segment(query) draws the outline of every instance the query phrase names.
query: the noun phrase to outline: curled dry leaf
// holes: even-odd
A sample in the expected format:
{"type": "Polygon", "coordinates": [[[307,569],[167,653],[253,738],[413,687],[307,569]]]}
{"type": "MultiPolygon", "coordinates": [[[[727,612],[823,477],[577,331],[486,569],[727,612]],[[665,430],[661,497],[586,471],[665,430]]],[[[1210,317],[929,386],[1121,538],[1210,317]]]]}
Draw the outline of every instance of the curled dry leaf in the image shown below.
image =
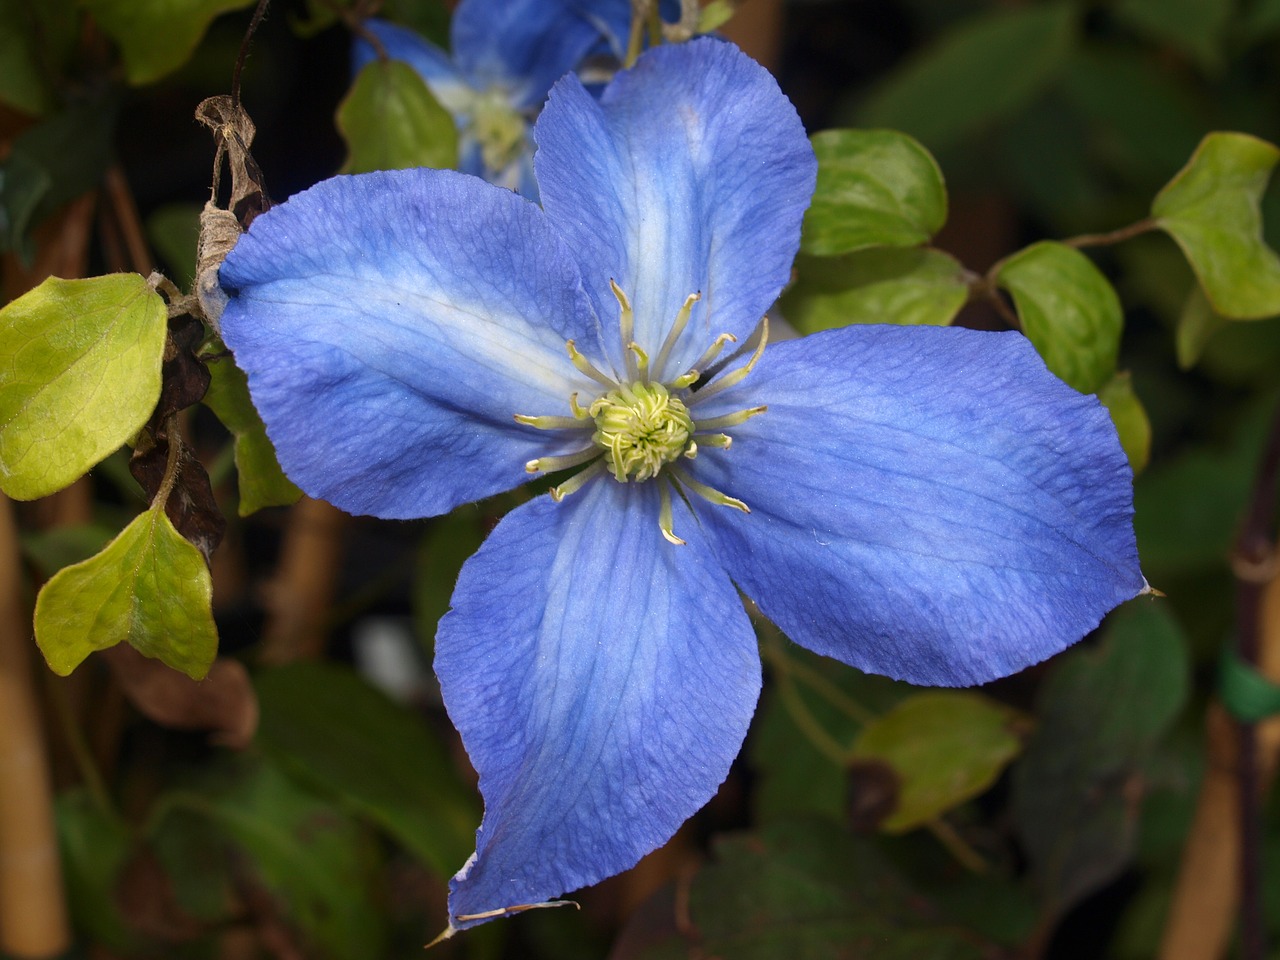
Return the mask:
{"type": "Polygon", "coordinates": [[[257,728],[259,713],[257,698],[245,668],[237,660],[217,659],[204,680],[195,681],[155,660],[145,657],[126,644],[120,644],[102,653],[128,698],[146,716],[162,726],[186,730],[209,730],[214,742],[236,749],[244,749],[252,740],[257,728]]]}

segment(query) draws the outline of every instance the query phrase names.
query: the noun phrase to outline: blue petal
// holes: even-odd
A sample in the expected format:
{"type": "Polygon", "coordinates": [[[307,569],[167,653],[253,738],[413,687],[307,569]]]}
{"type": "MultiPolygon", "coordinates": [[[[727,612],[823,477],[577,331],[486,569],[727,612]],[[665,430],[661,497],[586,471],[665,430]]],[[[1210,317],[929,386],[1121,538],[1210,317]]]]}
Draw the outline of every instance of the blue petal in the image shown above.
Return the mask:
{"type": "Polygon", "coordinates": [[[514,107],[533,110],[539,107],[554,83],[565,74],[578,68],[587,55],[609,40],[609,33],[621,25],[623,38],[629,18],[629,0],[465,0],[457,8],[451,25],[454,59],[478,87],[502,86],[508,90],[514,107]]]}
{"type": "MultiPolygon", "coordinates": [[[[382,20],[368,19],[361,25],[377,38],[390,58],[404,62],[414,69],[426,82],[434,97],[457,119],[466,112],[475,93],[446,53],[411,30],[382,20]]],[[[353,73],[357,73],[369,62],[377,58],[374,47],[357,33],[352,46],[353,73]]]]}
{"type": "Polygon", "coordinates": [[[626,869],[663,842],[714,794],[738,752],[759,694],[760,668],[754,635],[734,588],[704,543],[686,506],[676,503],[675,526],[688,545],[672,547],[658,533],[657,484],[622,484],[602,477],[558,505],[544,496],[510,513],[463,568],[452,603],[437,635],[435,664],[448,710],[479,773],[486,807],[474,856],[451,882],[450,917],[455,928],[469,925],[465,917],[548,900],[626,869]]]}
{"type": "MultiPolygon", "coordinates": [[[[814,187],[817,164],[798,117],[769,74],[730,44],[706,38],[648,51],[632,70],[619,74],[596,103],[572,76],[557,84],[534,130],[539,147],[535,162],[543,205],[579,259],[584,281],[603,324],[615,323],[619,310],[608,284],[612,277],[630,298],[636,313],[636,342],[654,356],[688,294],[702,292],[690,328],[663,375],[682,374],[720,332],[748,335],[788,279],[803,216],[814,187]]],[[[616,370],[621,368],[621,347],[613,336],[609,345],[616,370]]]]}
{"type": "MultiPolygon", "coordinates": [[[[796,642],[862,669],[923,684],[964,685],[989,681],[1046,658],[1082,637],[1115,605],[1144,591],[1132,525],[1132,477],[1108,415],[1095,398],[1078,394],[1051,375],[1023,336],[955,328],[850,327],[768,347],[756,373],[713,404],[768,405],[768,411],[731,430],[732,450],[706,452],[696,462],[698,479],[749,504],[749,517],[701,502],[697,505],[723,563],[742,589],[796,642]]],[[[697,407],[695,417],[719,413],[697,407]]]]}
{"type": "Polygon", "coordinates": [[[571,452],[549,434],[515,423],[513,414],[567,414],[569,392],[592,389],[567,362],[565,339],[596,337],[596,326],[573,263],[536,206],[504,190],[452,172],[419,169],[334,178],[261,215],[227,258],[219,276],[231,299],[221,320],[223,337],[248,375],[251,393],[287,473],[303,490],[352,512],[395,518],[428,516],[527,480],[522,463],[537,456],[571,452]]]}

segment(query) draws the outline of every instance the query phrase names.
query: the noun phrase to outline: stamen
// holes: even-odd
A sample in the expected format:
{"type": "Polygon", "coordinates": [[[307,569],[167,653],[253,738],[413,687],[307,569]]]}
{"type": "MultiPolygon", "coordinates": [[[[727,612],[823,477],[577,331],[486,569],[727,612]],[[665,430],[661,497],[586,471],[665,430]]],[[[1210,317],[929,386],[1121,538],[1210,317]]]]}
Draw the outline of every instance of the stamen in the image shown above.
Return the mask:
{"type": "Polygon", "coordinates": [[[608,388],[616,387],[616,382],[601,372],[577,350],[574,340],[567,340],[566,345],[570,360],[577,369],[591,379],[608,388]]]}
{"type": "Polygon", "coordinates": [[[544,430],[567,429],[588,429],[591,425],[582,422],[582,418],[577,417],[551,416],[532,416],[515,414],[514,419],[521,424],[544,430]]]}
{"type": "Polygon", "coordinates": [[[752,370],[761,357],[768,340],[768,320],[767,316],[762,319],[758,328],[758,342],[754,352],[746,364],[724,375],[700,391],[698,397],[700,402],[729,388],[742,381],[752,370]]]}
{"type": "Polygon", "coordinates": [[[674,321],[672,326],[659,352],[654,368],[660,375],[664,369],[671,351],[686,327],[690,317],[693,304],[701,299],[701,293],[693,293],[686,298],[674,321]]]}
{"type": "Polygon", "coordinates": [[[695,429],[700,433],[706,430],[712,430],[739,425],[751,418],[767,411],[766,405],[756,407],[717,417],[699,420],[695,422],[695,429]]]}
{"type": "Polygon", "coordinates": [[[649,368],[649,361],[647,353],[636,343],[632,341],[627,344],[627,363],[629,371],[632,371],[632,379],[641,382],[649,382],[648,372],[649,368]]]}
{"type": "MultiPolygon", "coordinates": [[[[624,291],[611,278],[609,282],[612,291],[619,304],[620,310],[619,324],[621,337],[621,342],[625,345],[630,345],[634,337],[634,313],[631,305],[624,291]]],[[[635,367],[635,360],[628,354],[625,359],[629,378],[634,381],[641,378],[635,367]]]]}
{"type": "Polygon", "coordinates": [[[746,513],[751,513],[750,509],[744,502],[728,496],[694,479],[682,470],[672,466],[670,473],[680,484],[684,485],[713,504],[732,507],[746,513]]]}
{"type": "Polygon", "coordinates": [[[698,447],[697,443],[691,440],[682,455],[684,457],[691,460],[696,458],[698,451],[698,447]]]}
{"type": "Polygon", "coordinates": [[[697,369],[691,369],[686,373],[672,381],[669,385],[671,389],[682,389],[690,386],[697,382],[701,375],[701,371],[697,369]]]}
{"type": "Polygon", "coordinates": [[[717,337],[704,353],[693,365],[693,369],[705,370],[709,365],[722,350],[725,344],[730,342],[737,343],[737,338],[729,333],[723,333],[717,337]]]}
{"type": "Polygon", "coordinates": [[[576,909],[581,909],[577,902],[566,900],[553,900],[538,903],[514,905],[481,912],[475,914],[459,915],[455,918],[461,922],[468,922],[495,918],[508,914],[514,914],[536,909],[556,908],[566,906],[572,906],[576,909]]]}
{"type": "Polygon", "coordinates": [[[675,545],[686,545],[685,541],[674,534],[673,527],[673,515],[669,484],[663,483],[660,486],[660,504],[659,525],[663,538],[675,545]]]}
{"type": "Polygon", "coordinates": [[[700,440],[707,446],[730,450],[732,443],[732,437],[726,434],[720,433],[714,434],[699,435],[700,440]]]}
{"type": "Polygon", "coordinates": [[[575,419],[589,419],[591,416],[589,410],[581,407],[578,402],[578,391],[570,394],[569,403],[572,414],[575,419]]]}
{"type": "Polygon", "coordinates": [[[527,473],[552,472],[569,468],[589,461],[601,455],[602,451],[598,447],[592,446],[576,453],[562,456],[538,458],[527,462],[525,468],[527,473]]]}
{"type": "Polygon", "coordinates": [[[604,471],[605,465],[603,460],[599,460],[583,470],[550,489],[549,494],[555,502],[560,502],[566,497],[576,492],[590,480],[604,471]]]}

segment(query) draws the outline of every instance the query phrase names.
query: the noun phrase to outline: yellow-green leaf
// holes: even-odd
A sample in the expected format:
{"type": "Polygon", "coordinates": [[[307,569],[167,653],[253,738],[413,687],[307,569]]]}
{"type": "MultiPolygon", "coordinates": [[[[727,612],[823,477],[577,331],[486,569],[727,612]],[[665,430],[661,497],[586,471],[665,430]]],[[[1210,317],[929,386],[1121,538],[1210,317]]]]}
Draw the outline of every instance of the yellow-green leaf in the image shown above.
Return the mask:
{"type": "Polygon", "coordinates": [[[196,679],[204,678],[217,651],[217,635],[211,611],[211,577],[200,551],[177,532],[162,509],[151,509],[138,516],[102,551],[86,561],[64,568],[48,581],[38,595],[35,608],[35,638],[51,669],[62,676],[71,673],[89,654],[126,640],[138,651],[196,679]]]}
{"type": "Polygon", "coordinates": [[[868,249],[839,257],[823,258],[801,256],[797,261],[797,280],[780,302],[785,317],[797,329],[806,333],[858,323],[875,323],[947,325],[968,299],[968,279],[963,267],[948,255],[937,250],[885,248],[868,249]]]}
{"type": "Polygon", "coordinates": [[[227,357],[210,364],[211,382],[203,400],[233,435],[240,499],[238,510],[240,516],[247,516],[264,507],[293,504],[303,493],[284,474],[279,464],[274,448],[266,434],[265,427],[250,398],[245,374],[227,357]]]}
{"type": "Polygon", "coordinates": [[[978,693],[958,691],[930,691],[909,697],[879,719],[864,728],[853,748],[855,760],[884,762],[900,777],[896,808],[881,824],[883,830],[895,833],[913,829],[986,790],[1023,747],[1017,728],[1024,722],[1020,713],[978,693]]]}
{"type": "Polygon", "coordinates": [[[1150,421],[1144,407],[1134,391],[1130,374],[1124,371],[1115,375],[1098,393],[1099,400],[1106,406],[1116,427],[1121,443],[1134,473],[1140,473],[1149,461],[1152,433],[1150,421]]]}
{"type": "Polygon", "coordinates": [[[364,66],[337,111],[336,123],[348,146],[348,157],[342,172],[355,173],[416,167],[453,168],[457,162],[457,131],[452,117],[436,100],[421,77],[404,62],[375,60],[364,66]]]}
{"type": "Polygon", "coordinates": [[[80,0],[81,4],[92,16],[105,33],[119,45],[129,83],[135,85],[149,83],[180,67],[188,60],[213,19],[220,14],[252,5],[255,0],[80,0]]]}
{"type": "Polygon", "coordinates": [[[1275,145],[1243,133],[1215,132],[1204,137],[1186,166],[1162,189],[1153,202],[1152,213],[1159,227],[1169,233],[1182,249],[1215,311],[1230,319],[1254,319],[1280,314],[1280,258],[1263,240],[1260,201],[1280,152],[1275,145]]]}
{"type": "Polygon", "coordinates": [[[70,484],[132,437],[148,419],[159,397],[167,312],[164,302],[139,274],[118,274],[82,280],[50,279],[0,310],[0,489],[17,500],[45,496],[70,484]]]}
{"type": "Polygon", "coordinates": [[[931,154],[915,139],[893,130],[828,130],[811,138],[819,165],[815,194],[804,219],[802,251],[817,255],[835,255],[874,246],[913,247],[928,241],[946,220],[947,198],[941,171],[931,154]]]}
{"type": "Polygon", "coordinates": [[[997,273],[997,283],[1012,295],[1024,331],[1053,373],[1080,392],[1093,393],[1106,383],[1114,372],[1123,324],[1123,310],[1113,286],[1089,258],[1070,246],[1043,240],[1004,260],[997,273]]]}

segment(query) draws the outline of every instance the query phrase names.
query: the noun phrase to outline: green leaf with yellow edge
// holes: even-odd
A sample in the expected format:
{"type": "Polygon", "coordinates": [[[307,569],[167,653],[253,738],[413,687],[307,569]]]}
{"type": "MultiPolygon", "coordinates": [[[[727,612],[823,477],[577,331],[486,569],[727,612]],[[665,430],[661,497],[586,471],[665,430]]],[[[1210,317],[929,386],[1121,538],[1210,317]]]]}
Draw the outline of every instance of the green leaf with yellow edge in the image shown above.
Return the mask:
{"type": "Polygon", "coordinates": [[[1098,398],[1108,410],[1116,427],[1120,440],[1134,474],[1140,473],[1148,463],[1150,456],[1152,429],[1146,410],[1134,391],[1130,374],[1126,371],[1117,374],[1098,391],[1098,398]]]}
{"type": "Polygon", "coordinates": [[[265,427],[250,398],[246,375],[227,357],[208,364],[212,380],[203,401],[234,436],[234,454],[239,486],[239,516],[247,516],[264,507],[288,505],[297,501],[303,492],[283,474],[273,446],[266,434],[265,427]]]}
{"type": "Polygon", "coordinates": [[[1026,722],[1019,712],[977,693],[958,691],[930,691],[910,696],[889,712],[864,728],[852,747],[855,761],[879,761],[888,765],[900,778],[896,807],[879,825],[887,832],[900,833],[917,827],[989,789],[1004,768],[1020,753],[1023,741],[1018,728],[1026,722]]]}
{"type": "Polygon", "coordinates": [[[89,12],[100,27],[119,46],[128,82],[133,85],[150,83],[177,69],[188,61],[213,19],[223,13],[251,6],[255,0],[80,0],[82,7],[89,12]]]}
{"type": "Polygon", "coordinates": [[[1182,249],[1215,311],[1228,319],[1255,319],[1280,314],[1280,256],[1264,243],[1260,201],[1280,154],[1277,146],[1243,133],[1215,132],[1203,138],[1187,165],[1158,193],[1151,207],[1157,226],[1169,233],[1182,249]]]}
{"type": "Polygon", "coordinates": [[[82,280],[49,279],[0,310],[0,490],[21,501],[45,496],[70,484],[131,438],[145,424],[159,398],[167,319],[166,304],[139,274],[118,274],[82,280]]]}
{"type": "Polygon", "coordinates": [[[421,77],[410,67],[402,62],[373,60],[362,69],[337,111],[336,123],[348,146],[348,157],[343,169],[344,174],[418,167],[451,168],[457,165],[457,131],[452,117],[436,100],[421,77]]]}
{"type": "Polygon", "coordinates": [[[905,130],[935,150],[955,143],[983,127],[1019,111],[1051,83],[1068,58],[1076,42],[1077,5],[1063,1],[1025,5],[974,17],[945,34],[942,40],[926,48],[891,75],[865,102],[860,118],[861,125],[905,130]]]}
{"type": "Polygon", "coordinates": [[[941,170],[930,153],[915,139],[893,130],[826,130],[811,138],[819,165],[815,192],[803,222],[802,251],[816,255],[835,255],[875,246],[915,247],[929,240],[946,222],[947,197],[941,170]]]}
{"type": "Polygon", "coordinates": [[[1123,324],[1123,313],[1119,298],[1110,282],[1084,253],[1060,243],[1043,240],[1013,255],[1000,264],[996,273],[997,284],[1012,295],[1024,331],[1053,373],[1082,393],[1094,393],[1114,374],[1123,324]]]}
{"type": "Polygon", "coordinates": [[[211,608],[212,579],[200,551],[176,531],[163,509],[152,508],[136,517],[104,550],[87,560],[62,569],[45,584],[36,600],[34,621],[36,641],[53,672],[67,676],[91,653],[127,641],[140,652],[196,679],[204,678],[215,657],[218,639],[211,608]]]}
{"type": "Polygon", "coordinates": [[[864,250],[838,257],[798,257],[796,281],[782,297],[781,305],[784,316],[797,330],[807,333],[859,323],[875,323],[949,325],[968,298],[968,275],[962,265],[945,253],[930,249],[901,249],[884,247],[864,250]]]}

